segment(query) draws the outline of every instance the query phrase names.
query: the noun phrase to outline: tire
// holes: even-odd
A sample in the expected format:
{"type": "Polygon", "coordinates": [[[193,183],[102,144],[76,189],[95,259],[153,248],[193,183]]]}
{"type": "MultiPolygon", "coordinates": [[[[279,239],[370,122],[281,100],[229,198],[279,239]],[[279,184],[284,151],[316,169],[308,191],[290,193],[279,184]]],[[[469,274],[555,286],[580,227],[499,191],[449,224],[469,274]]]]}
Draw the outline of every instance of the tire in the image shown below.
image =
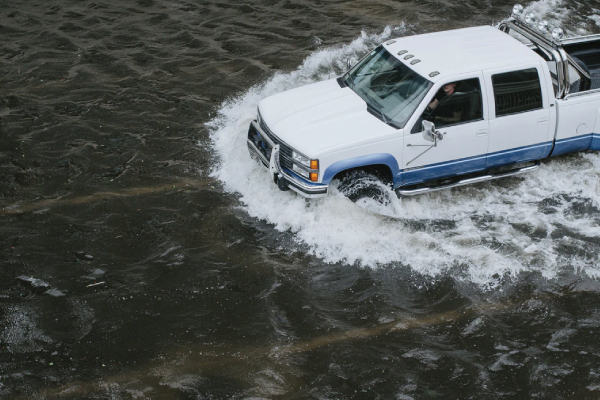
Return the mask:
{"type": "Polygon", "coordinates": [[[336,178],[338,191],[353,202],[357,202],[364,199],[371,199],[383,205],[388,205],[391,201],[391,186],[385,183],[376,175],[364,170],[359,169],[349,171],[336,178]]]}

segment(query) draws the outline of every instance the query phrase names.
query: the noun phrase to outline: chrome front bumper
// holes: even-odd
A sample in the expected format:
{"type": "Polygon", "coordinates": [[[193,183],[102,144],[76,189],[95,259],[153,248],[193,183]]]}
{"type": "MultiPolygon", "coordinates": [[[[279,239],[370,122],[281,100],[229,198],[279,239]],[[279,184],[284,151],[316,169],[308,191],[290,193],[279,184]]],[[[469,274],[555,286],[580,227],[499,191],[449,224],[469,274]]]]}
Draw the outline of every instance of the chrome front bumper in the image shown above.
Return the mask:
{"type": "Polygon", "coordinates": [[[301,195],[308,198],[315,198],[325,196],[328,192],[328,185],[318,184],[311,184],[283,170],[279,161],[279,145],[273,142],[263,131],[255,121],[251,121],[251,125],[260,135],[261,139],[267,141],[272,149],[271,158],[267,159],[251,140],[247,138],[247,145],[251,157],[256,160],[262,165],[269,170],[274,183],[281,189],[289,188],[301,195]]]}

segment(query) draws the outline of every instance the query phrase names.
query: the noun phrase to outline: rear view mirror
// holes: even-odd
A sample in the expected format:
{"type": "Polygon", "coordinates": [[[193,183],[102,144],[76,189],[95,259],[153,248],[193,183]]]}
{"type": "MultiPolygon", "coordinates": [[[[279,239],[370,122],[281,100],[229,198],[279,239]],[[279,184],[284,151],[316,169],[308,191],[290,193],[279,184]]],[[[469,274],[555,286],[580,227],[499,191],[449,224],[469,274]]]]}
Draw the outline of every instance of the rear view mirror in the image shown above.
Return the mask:
{"type": "Polygon", "coordinates": [[[438,140],[442,140],[443,138],[443,134],[435,129],[435,125],[432,121],[423,120],[422,123],[423,130],[422,134],[425,140],[432,142],[434,142],[436,145],[438,140]]]}
{"type": "Polygon", "coordinates": [[[431,142],[435,142],[434,141],[435,124],[431,121],[423,120],[422,123],[423,130],[422,134],[424,139],[431,142]]]}

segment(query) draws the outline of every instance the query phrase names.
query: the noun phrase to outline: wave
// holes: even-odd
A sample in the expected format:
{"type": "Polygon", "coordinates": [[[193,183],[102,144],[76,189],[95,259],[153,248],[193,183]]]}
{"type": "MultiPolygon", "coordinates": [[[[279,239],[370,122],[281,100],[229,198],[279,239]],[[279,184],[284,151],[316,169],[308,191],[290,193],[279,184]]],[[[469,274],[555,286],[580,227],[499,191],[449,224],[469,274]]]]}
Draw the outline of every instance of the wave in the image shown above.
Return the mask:
{"type": "MultiPolygon", "coordinates": [[[[250,159],[245,142],[248,125],[255,118],[257,104],[263,98],[288,89],[336,76],[342,72],[347,58],[356,59],[384,40],[406,34],[407,26],[387,27],[379,34],[362,33],[359,37],[345,46],[321,49],[312,54],[294,71],[287,73],[280,72],[237,97],[222,104],[215,118],[207,123],[212,143],[221,161],[211,174],[222,182],[226,191],[239,195],[241,208],[251,216],[268,222],[278,231],[289,231],[308,253],[330,263],[358,264],[365,267],[406,266],[416,273],[434,277],[447,273],[458,279],[490,287],[497,285],[498,277],[516,277],[523,272],[534,272],[547,279],[554,279],[564,271],[594,278],[600,276],[598,242],[595,238],[600,236],[598,212],[600,208],[600,157],[595,153],[576,154],[547,161],[535,172],[524,176],[433,193],[411,198],[398,198],[390,191],[391,202],[385,205],[371,201],[351,202],[333,188],[331,195],[321,199],[308,201],[292,192],[281,192],[270,181],[268,172],[250,159]]],[[[535,7],[556,10],[561,1],[539,1],[535,7]]]]}

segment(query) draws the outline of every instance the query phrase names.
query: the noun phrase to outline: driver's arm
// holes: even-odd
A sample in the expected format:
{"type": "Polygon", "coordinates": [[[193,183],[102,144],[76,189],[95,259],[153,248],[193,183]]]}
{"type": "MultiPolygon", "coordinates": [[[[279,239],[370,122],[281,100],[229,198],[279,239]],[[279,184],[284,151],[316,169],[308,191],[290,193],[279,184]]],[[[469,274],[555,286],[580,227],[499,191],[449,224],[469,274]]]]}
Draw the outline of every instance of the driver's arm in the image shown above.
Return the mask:
{"type": "Polygon", "coordinates": [[[446,96],[444,96],[443,88],[440,88],[436,94],[435,95],[433,99],[429,104],[428,107],[429,107],[429,111],[431,111],[436,108],[442,98],[446,96]]]}
{"type": "Polygon", "coordinates": [[[431,103],[429,103],[428,107],[431,109],[433,109],[438,106],[439,100],[436,98],[434,98],[431,103]]]}

